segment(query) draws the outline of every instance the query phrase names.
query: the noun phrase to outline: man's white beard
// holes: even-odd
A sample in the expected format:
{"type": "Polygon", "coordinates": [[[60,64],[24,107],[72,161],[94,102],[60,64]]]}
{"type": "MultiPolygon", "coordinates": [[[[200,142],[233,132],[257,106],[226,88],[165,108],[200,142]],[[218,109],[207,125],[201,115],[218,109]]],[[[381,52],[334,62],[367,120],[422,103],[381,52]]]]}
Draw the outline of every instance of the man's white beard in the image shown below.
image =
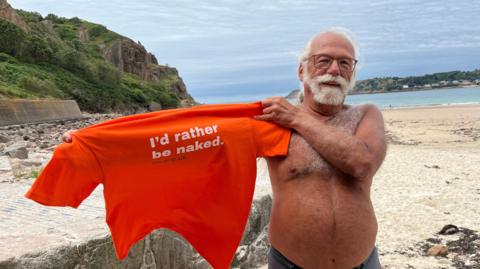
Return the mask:
{"type": "Polygon", "coordinates": [[[341,76],[333,76],[328,74],[319,76],[312,79],[306,71],[304,74],[304,81],[309,87],[313,95],[313,99],[319,104],[332,105],[339,105],[343,103],[346,95],[349,90],[354,87],[355,81],[353,77],[349,82],[341,76]],[[319,84],[327,82],[334,82],[340,85],[338,87],[321,85],[319,84]]]}

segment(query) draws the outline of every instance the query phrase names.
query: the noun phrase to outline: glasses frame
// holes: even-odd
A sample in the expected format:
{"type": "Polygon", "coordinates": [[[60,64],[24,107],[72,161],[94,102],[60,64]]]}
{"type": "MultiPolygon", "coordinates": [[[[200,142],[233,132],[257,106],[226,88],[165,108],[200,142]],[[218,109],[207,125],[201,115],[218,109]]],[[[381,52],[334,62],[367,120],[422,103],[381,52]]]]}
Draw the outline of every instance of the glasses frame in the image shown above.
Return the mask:
{"type": "Polygon", "coordinates": [[[334,61],[337,61],[337,65],[340,71],[351,73],[354,72],[356,65],[358,62],[358,60],[354,58],[344,57],[333,57],[327,54],[316,54],[309,56],[306,60],[308,61],[313,58],[313,65],[316,69],[321,70],[326,70],[329,68],[330,68],[334,61]],[[321,68],[317,67],[315,58],[320,57],[321,56],[331,58],[332,60],[328,66],[321,68]],[[342,69],[341,65],[339,64],[339,60],[343,60],[341,59],[353,60],[353,64],[351,68],[351,70],[348,70],[342,69]]]}

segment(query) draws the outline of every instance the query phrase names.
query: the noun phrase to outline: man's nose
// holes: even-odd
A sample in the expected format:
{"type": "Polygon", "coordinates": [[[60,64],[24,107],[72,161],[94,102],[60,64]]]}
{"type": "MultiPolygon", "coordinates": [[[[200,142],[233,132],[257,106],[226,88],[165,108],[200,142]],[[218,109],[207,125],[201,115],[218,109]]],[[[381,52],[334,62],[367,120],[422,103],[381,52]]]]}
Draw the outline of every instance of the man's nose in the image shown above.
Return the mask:
{"type": "Polygon", "coordinates": [[[335,58],[330,65],[327,70],[327,74],[329,74],[333,76],[337,76],[340,75],[340,69],[338,63],[338,62],[335,58]]]}

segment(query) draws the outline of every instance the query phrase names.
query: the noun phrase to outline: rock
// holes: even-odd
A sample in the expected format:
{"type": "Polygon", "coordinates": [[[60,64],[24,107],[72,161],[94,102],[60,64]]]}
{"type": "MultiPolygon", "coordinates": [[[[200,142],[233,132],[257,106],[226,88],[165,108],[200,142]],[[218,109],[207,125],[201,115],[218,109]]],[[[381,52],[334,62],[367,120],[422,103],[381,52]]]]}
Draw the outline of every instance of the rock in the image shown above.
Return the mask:
{"type": "Polygon", "coordinates": [[[10,140],[12,140],[7,137],[3,135],[0,135],[0,143],[6,143],[10,141],[10,140]]]}
{"type": "Polygon", "coordinates": [[[0,156],[0,171],[11,171],[12,169],[12,168],[8,159],[8,157],[4,156],[0,156]]]}
{"type": "Polygon", "coordinates": [[[297,100],[300,93],[300,91],[301,90],[297,89],[292,91],[285,97],[286,99],[297,100]]]}
{"type": "Polygon", "coordinates": [[[237,252],[233,262],[233,266],[241,267],[239,268],[243,269],[256,268],[260,266],[268,263],[268,257],[267,255],[270,247],[270,243],[268,239],[268,226],[265,226],[262,231],[252,244],[248,246],[243,246],[237,249],[237,252]]]}
{"type": "Polygon", "coordinates": [[[472,266],[478,265],[480,265],[475,262],[476,261],[470,260],[466,260],[464,265],[468,267],[474,268],[476,268],[472,266]]]}
{"type": "Polygon", "coordinates": [[[148,110],[151,111],[157,111],[162,110],[162,108],[161,104],[154,102],[153,102],[149,104],[148,110]]]}
{"type": "Polygon", "coordinates": [[[4,150],[5,153],[12,158],[25,159],[29,158],[28,157],[28,155],[27,146],[25,142],[18,142],[8,147],[4,150]]]}
{"type": "Polygon", "coordinates": [[[6,0],[0,0],[0,18],[4,19],[14,24],[18,27],[22,29],[23,31],[28,32],[29,28],[26,22],[19,16],[17,14],[14,9],[10,6],[6,0]]]}
{"type": "Polygon", "coordinates": [[[50,147],[50,144],[47,142],[43,142],[40,144],[40,148],[43,149],[50,147]]]}
{"type": "Polygon", "coordinates": [[[444,245],[436,245],[432,247],[427,251],[427,255],[430,256],[446,256],[448,253],[448,247],[444,245]]]}
{"type": "Polygon", "coordinates": [[[42,161],[38,160],[26,160],[21,162],[21,166],[26,168],[31,167],[37,167],[42,165],[42,161]]]}
{"type": "Polygon", "coordinates": [[[148,79],[148,65],[153,62],[151,58],[148,54],[146,50],[143,46],[136,43],[132,40],[127,38],[123,38],[114,42],[114,44],[103,51],[104,57],[106,59],[113,64],[118,67],[121,71],[129,73],[138,75],[143,79],[148,79]]]}
{"type": "Polygon", "coordinates": [[[27,148],[37,148],[38,146],[36,142],[28,141],[27,144],[27,148]]]}
{"type": "Polygon", "coordinates": [[[243,245],[243,246],[238,247],[235,255],[234,262],[235,263],[237,263],[241,261],[246,261],[247,257],[247,253],[248,247],[247,245],[243,245]]]}
{"type": "Polygon", "coordinates": [[[137,107],[134,109],[134,113],[137,114],[149,112],[148,111],[146,108],[142,107],[137,107]]]}
{"type": "Polygon", "coordinates": [[[248,245],[252,243],[262,232],[267,225],[269,221],[272,203],[272,199],[270,195],[264,195],[264,196],[254,199],[250,212],[249,218],[244,232],[243,238],[240,245],[248,245]]]}
{"type": "Polygon", "coordinates": [[[445,235],[449,235],[457,233],[459,230],[457,226],[450,224],[446,225],[445,225],[438,234],[445,235]]]}
{"type": "Polygon", "coordinates": [[[424,165],[424,167],[429,168],[439,169],[441,168],[437,165],[433,165],[429,166],[430,165],[424,165]]]}
{"type": "Polygon", "coordinates": [[[146,245],[145,249],[152,252],[155,258],[156,266],[155,268],[190,268],[193,261],[194,254],[194,250],[190,244],[177,234],[168,230],[157,230],[145,238],[146,245]]]}
{"type": "Polygon", "coordinates": [[[116,258],[112,242],[110,236],[93,239],[77,244],[67,244],[57,248],[10,259],[5,261],[0,261],[0,268],[35,268],[39,269],[56,268],[117,268],[166,269],[189,268],[207,269],[211,268],[208,264],[183,238],[172,232],[165,230],[156,230],[132,246],[126,259],[121,261],[116,258]]]}
{"type": "Polygon", "coordinates": [[[81,27],[83,28],[78,29],[77,32],[77,38],[82,42],[86,42],[90,41],[90,38],[89,34],[88,29],[81,27]]]}
{"type": "Polygon", "coordinates": [[[185,85],[176,68],[164,65],[159,65],[154,55],[146,51],[143,45],[139,44],[128,38],[123,38],[116,41],[110,46],[106,47],[98,47],[102,52],[105,59],[114,65],[120,70],[124,72],[137,75],[144,80],[157,81],[165,77],[174,77],[176,78],[175,82],[170,84],[169,91],[173,92],[179,96],[182,106],[191,106],[197,104],[188,93],[185,85]]]}

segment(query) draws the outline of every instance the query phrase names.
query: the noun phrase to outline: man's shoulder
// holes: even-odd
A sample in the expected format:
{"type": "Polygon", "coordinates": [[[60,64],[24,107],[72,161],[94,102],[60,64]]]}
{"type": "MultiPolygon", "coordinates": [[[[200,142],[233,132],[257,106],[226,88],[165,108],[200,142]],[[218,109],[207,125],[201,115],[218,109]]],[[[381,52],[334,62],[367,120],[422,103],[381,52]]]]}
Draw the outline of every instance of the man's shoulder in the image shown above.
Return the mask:
{"type": "Polygon", "coordinates": [[[380,111],[380,110],[375,104],[371,103],[364,103],[360,104],[344,104],[344,109],[358,109],[371,110],[375,110],[380,111]]]}
{"type": "Polygon", "coordinates": [[[344,111],[357,111],[361,112],[362,115],[368,115],[366,114],[373,115],[381,115],[381,111],[375,104],[369,103],[365,103],[361,104],[348,104],[344,105],[344,111]]]}
{"type": "Polygon", "coordinates": [[[362,111],[362,117],[361,122],[365,122],[365,123],[383,126],[384,122],[382,113],[380,109],[375,105],[370,103],[364,103],[366,104],[356,105],[358,109],[362,111]]]}

